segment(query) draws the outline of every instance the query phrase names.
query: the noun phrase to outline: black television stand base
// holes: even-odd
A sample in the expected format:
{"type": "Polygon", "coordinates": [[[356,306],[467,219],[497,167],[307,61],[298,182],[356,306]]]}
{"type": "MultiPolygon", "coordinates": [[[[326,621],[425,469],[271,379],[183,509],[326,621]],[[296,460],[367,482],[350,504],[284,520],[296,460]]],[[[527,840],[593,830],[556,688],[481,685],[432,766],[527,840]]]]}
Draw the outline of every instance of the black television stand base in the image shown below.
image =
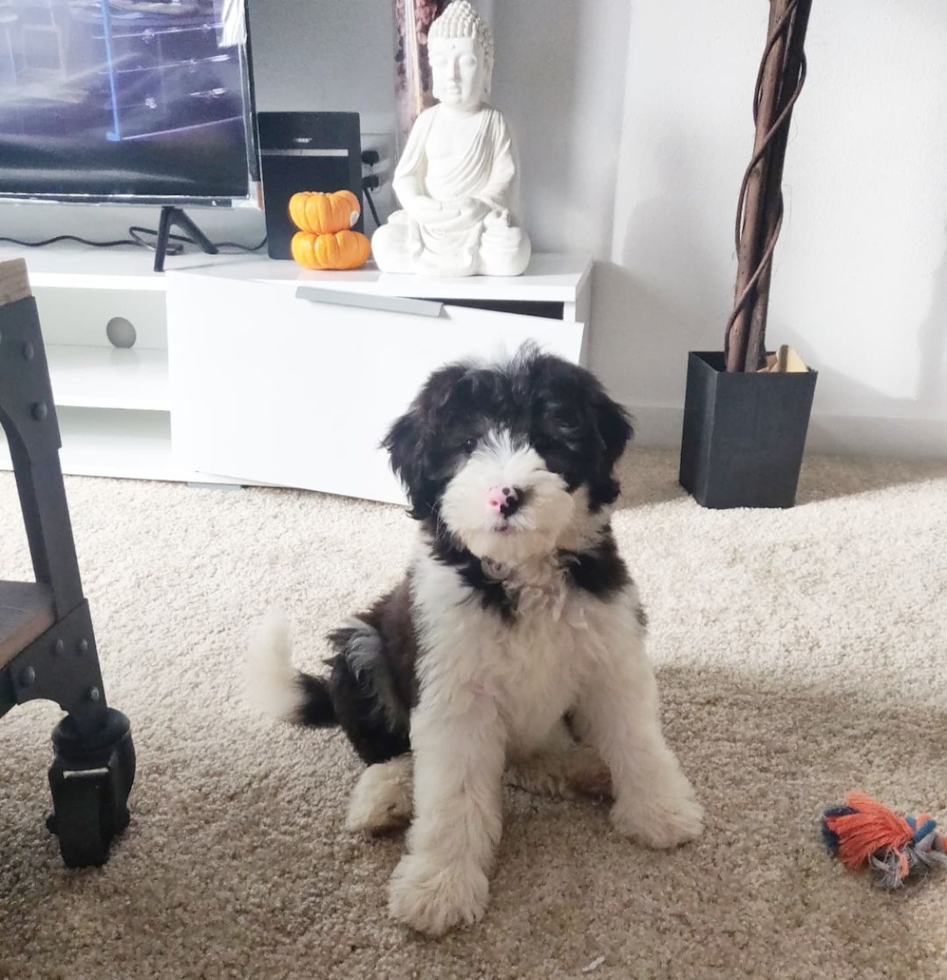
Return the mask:
{"type": "Polygon", "coordinates": [[[163,272],[172,227],[176,227],[194,241],[205,253],[213,255],[218,254],[218,249],[185,212],[180,208],[172,206],[163,206],[161,212],[155,248],[154,272],[163,272]]]}

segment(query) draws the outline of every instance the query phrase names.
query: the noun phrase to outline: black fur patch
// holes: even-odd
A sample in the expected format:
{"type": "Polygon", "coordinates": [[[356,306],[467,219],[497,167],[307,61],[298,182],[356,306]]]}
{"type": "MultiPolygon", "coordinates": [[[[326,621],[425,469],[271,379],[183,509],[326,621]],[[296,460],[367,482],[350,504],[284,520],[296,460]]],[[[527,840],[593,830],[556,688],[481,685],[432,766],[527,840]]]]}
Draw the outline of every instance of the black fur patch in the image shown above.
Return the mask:
{"type": "Polygon", "coordinates": [[[410,750],[408,726],[393,728],[379,709],[373,691],[359,678],[346,658],[343,646],[342,652],[328,661],[332,668],[329,679],[329,689],[338,722],[363,761],[368,764],[385,762],[410,750]]]}
{"type": "Polygon", "coordinates": [[[299,683],[304,693],[305,699],[296,721],[301,724],[316,727],[325,727],[338,724],[338,720],[326,680],[321,677],[315,677],[302,673],[299,677],[299,683]]]}
{"type": "Polygon", "coordinates": [[[608,598],[619,592],[631,583],[631,579],[626,566],[618,551],[612,532],[609,527],[594,548],[581,552],[560,551],[560,556],[565,571],[574,586],[601,598],[608,598]]]}
{"type": "Polygon", "coordinates": [[[398,587],[377,601],[371,609],[359,617],[365,628],[344,627],[331,633],[329,639],[337,653],[327,661],[332,670],[325,684],[337,721],[362,759],[369,764],[387,761],[410,750],[409,725],[410,710],[417,702],[415,667],[417,655],[417,640],[412,620],[410,602],[410,577],[406,577],[398,587]],[[353,645],[366,630],[374,632],[373,659],[367,663],[364,656],[353,656],[353,645]]]}
{"type": "Polygon", "coordinates": [[[451,539],[450,534],[441,527],[436,527],[434,519],[428,519],[427,528],[432,537],[432,553],[438,561],[455,569],[466,585],[473,590],[473,595],[477,596],[483,608],[496,612],[505,620],[509,622],[515,618],[516,608],[516,598],[510,595],[501,583],[489,577],[484,571],[482,561],[466,549],[457,547],[451,539]]]}

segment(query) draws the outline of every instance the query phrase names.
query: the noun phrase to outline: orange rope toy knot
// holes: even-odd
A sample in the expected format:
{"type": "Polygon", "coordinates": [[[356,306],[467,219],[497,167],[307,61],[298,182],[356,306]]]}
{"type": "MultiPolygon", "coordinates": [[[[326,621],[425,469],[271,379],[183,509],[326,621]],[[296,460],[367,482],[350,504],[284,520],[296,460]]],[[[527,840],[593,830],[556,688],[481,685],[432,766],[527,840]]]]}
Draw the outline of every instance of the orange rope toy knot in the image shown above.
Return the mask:
{"type": "Polygon", "coordinates": [[[920,877],[936,866],[947,866],[947,851],[944,837],[938,833],[936,821],[928,814],[913,817],[899,815],[864,793],[852,792],[846,796],[844,805],[825,809],[821,820],[823,840],[830,851],[849,869],[857,870],[868,864],[876,876],[876,884],[885,889],[899,888],[911,877],[920,877]]]}

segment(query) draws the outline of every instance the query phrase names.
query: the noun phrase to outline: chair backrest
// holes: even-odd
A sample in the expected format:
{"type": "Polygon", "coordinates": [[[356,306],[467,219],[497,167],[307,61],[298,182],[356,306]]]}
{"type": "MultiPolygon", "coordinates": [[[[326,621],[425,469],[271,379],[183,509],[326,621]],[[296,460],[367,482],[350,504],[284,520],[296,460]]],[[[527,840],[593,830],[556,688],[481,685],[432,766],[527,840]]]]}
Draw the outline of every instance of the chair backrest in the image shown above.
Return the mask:
{"type": "Polygon", "coordinates": [[[31,293],[25,261],[0,262],[0,422],[6,435],[13,464],[36,580],[52,589],[56,618],[62,618],[82,601],[82,589],[59,457],[61,441],[36,303],[31,293]]]}

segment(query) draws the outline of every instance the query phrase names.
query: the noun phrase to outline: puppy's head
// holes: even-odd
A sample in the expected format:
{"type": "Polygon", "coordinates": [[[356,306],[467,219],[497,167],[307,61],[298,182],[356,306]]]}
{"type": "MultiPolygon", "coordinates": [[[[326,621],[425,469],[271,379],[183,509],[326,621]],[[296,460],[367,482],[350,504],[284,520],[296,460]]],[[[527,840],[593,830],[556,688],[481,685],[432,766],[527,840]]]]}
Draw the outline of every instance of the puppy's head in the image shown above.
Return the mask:
{"type": "Polygon", "coordinates": [[[465,363],[446,366],[430,377],[406,414],[395,422],[383,443],[390,453],[392,467],[407,490],[415,519],[434,519],[457,543],[477,556],[510,565],[568,546],[580,526],[588,526],[620,493],[612,470],[633,432],[626,412],[607,395],[598,381],[587,371],[529,346],[502,367],[465,363]]]}

